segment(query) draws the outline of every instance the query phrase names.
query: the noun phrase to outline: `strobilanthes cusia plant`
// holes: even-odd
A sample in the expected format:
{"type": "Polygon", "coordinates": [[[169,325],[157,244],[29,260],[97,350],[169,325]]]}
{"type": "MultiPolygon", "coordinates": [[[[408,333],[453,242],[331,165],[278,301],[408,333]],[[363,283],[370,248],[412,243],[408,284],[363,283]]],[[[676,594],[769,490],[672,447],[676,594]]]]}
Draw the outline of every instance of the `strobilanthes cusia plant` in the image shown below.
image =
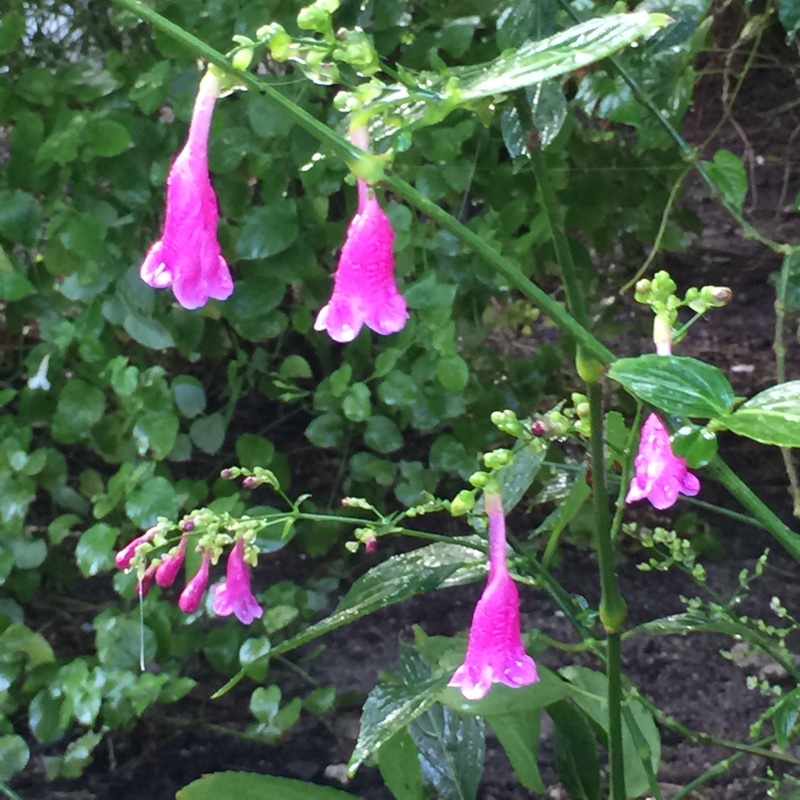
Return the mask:
{"type": "Polygon", "coordinates": [[[218,214],[217,199],[209,177],[208,162],[208,145],[210,126],[216,100],[220,91],[220,80],[210,69],[201,81],[195,102],[187,141],[170,168],[167,178],[166,210],[162,235],[150,248],[140,269],[141,279],[154,288],[171,287],[176,299],[184,308],[195,309],[204,305],[211,298],[225,301],[233,292],[233,282],[217,238],[218,214]]]}
{"type": "Polygon", "coordinates": [[[459,688],[468,700],[482,699],[496,681],[515,688],[534,683],[539,680],[535,661],[524,651],[520,628],[519,593],[507,567],[505,518],[499,494],[486,492],[485,505],[488,516],[489,546],[489,575],[486,587],[474,610],[465,659],[455,672],[448,685],[459,688]]]}
{"type": "MultiPolygon", "coordinates": [[[[399,294],[395,280],[394,232],[390,221],[367,182],[359,178],[357,182],[358,194],[358,209],[348,228],[335,275],[333,293],[328,303],[320,310],[314,325],[315,330],[325,330],[336,342],[350,342],[357,336],[363,325],[380,334],[391,334],[400,331],[405,325],[408,315],[405,299],[399,294]]],[[[366,130],[357,129],[350,133],[355,143],[364,150],[368,145],[366,130]]]]}

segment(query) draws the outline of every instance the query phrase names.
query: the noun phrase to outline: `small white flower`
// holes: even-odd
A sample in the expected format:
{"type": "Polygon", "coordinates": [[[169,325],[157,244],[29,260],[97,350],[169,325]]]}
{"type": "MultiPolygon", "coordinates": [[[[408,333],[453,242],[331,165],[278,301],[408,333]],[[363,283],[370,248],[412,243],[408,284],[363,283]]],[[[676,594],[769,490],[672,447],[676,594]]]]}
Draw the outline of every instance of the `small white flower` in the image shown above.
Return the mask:
{"type": "Polygon", "coordinates": [[[33,390],[38,389],[45,391],[49,391],[51,387],[50,381],[48,380],[47,373],[49,365],[50,354],[46,354],[41,361],[36,373],[27,381],[28,388],[33,390]]]}

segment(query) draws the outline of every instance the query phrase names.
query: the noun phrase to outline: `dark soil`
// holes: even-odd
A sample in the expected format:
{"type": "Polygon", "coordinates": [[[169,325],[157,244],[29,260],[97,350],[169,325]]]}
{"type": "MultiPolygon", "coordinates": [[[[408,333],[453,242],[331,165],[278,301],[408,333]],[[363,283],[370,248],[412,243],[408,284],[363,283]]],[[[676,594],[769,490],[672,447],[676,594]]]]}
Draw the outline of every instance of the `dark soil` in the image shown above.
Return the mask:
{"type": "MultiPolygon", "coordinates": [[[[26,800],[172,800],[177,790],[204,773],[223,770],[251,770],[337,785],[358,733],[359,701],[374,686],[380,670],[395,668],[399,638],[411,638],[411,625],[420,624],[429,634],[452,634],[466,627],[481,587],[473,586],[406,601],[325,637],[325,654],[306,666],[320,682],[335,684],[340,695],[355,698],[353,704],[322,720],[303,718],[285,741],[269,747],[231,735],[248,723],[249,687],[240,687],[215,704],[206,700],[219,683],[208,682],[172,712],[181,725],[148,716],[128,735],[117,734],[81,780],[46,783],[39,751],[30,768],[11,785],[26,800]],[[218,726],[210,728],[196,721],[200,714],[218,726]]],[[[705,232],[685,253],[666,257],[663,264],[681,285],[721,284],[734,289],[734,302],[695,326],[679,352],[707,359],[726,371],[739,394],[748,395],[774,383],[774,290],[768,280],[781,263],[766,247],[745,239],[698,183],[690,187],[688,202],[705,223],[705,232]]],[[[764,675],[768,662],[721,655],[736,643],[721,635],[697,634],[687,637],[634,636],[623,644],[625,674],[661,708],[693,730],[746,742],[749,724],[768,706],[768,700],[745,686],[748,675],[764,675]]],[[[775,35],[769,38],[733,106],[733,116],[706,147],[705,158],[722,146],[745,156],[754,187],[747,201],[746,215],[764,234],[783,241],[796,240],[800,219],[790,207],[800,177],[791,152],[800,124],[793,57],[775,35]]],[[[767,546],[773,548],[767,572],[755,585],[746,608],[774,623],[767,608],[774,594],[798,615],[798,567],[765,532],[725,518],[708,516],[723,546],[721,558],[706,562],[710,585],[724,598],[736,588],[740,569],[751,566],[767,546]]],[[[680,572],[646,573],[636,569],[642,555],[632,550],[620,562],[620,580],[633,625],[684,610],[679,597],[699,594],[695,584],[680,572]]],[[[722,437],[722,454],[790,526],[791,509],[781,457],[776,450],[722,437]]],[[[733,751],[717,747],[691,745],[670,727],[662,727],[662,765],[659,778],[666,798],[733,751]]],[[[691,796],[697,800],[758,800],[767,796],[762,779],[774,764],[747,755],[691,796]]],[[[722,114],[722,68],[740,68],[742,60],[722,51],[709,59],[708,72],[686,121],[687,136],[699,145],[722,114]]],[[[599,598],[596,563],[590,550],[568,549],[556,575],[568,591],[583,595],[595,607],[599,598]]],[[[564,642],[573,640],[569,626],[542,591],[523,590],[523,624],[564,642]]],[[[490,739],[480,800],[513,800],[531,795],[520,789],[501,750],[490,739]]],[[[345,787],[350,793],[371,800],[391,799],[374,767],[366,767],[345,787]]],[[[542,770],[550,798],[566,798],[552,767],[552,730],[544,723],[541,742],[542,770]]],[[[569,655],[550,649],[539,657],[552,670],[573,662],[598,667],[588,656],[569,655]]],[[[793,325],[787,331],[788,377],[800,377],[800,353],[793,325]]],[[[704,482],[703,501],[729,503],[723,492],[710,481],[704,482]]]]}

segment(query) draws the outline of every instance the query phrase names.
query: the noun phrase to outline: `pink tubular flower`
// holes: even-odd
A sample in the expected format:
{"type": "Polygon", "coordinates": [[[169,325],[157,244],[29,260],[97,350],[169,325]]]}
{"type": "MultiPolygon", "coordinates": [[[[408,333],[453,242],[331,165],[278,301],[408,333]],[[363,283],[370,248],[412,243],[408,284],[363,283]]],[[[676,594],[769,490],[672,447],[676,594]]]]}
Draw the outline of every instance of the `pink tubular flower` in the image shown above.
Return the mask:
{"type": "Polygon", "coordinates": [[[172,287],[176,299],[184,308],[193,309],[203,306],[210,298],[226,300],[234,289],[228,266],[222,255],[217,238],[218,211],[216,197],[208,174],[208,141],[211,119],[220,88],[220,81],[208,71],[200,83],[187,140],[168,173],[165,221],[161,238],[151,246],[140,269],[141,279],[154,288],[172,287]]]}
{"type": "Polygon", "coordinates": [[[506,540],[505,523],[500,496],[493,494],[486,494],[486,507],[489,518],[489,578],[485,589],[475,608],[464,662],[455,672],[448,685],[459,688],[468,700],[478,700],[486,696],[493,682],[501,682],[514,688],[531,684],[539,680],[534,660],[526,654],[520,632],[519,596],[516,585],[509,574],[506,559],[506,540]]]}
{"type": "Polygon", "coordinates": [[[262,616],[263,610],[256,600],[251,590],[249,567],[244,557],[244,541],[239,538],[229,553],[226,570],[226,580],[212,587],[212,608],[217,615],[226,616],[233,614],[244,624],[250,624],[253,620],[262,616]]]}
{"type": "Polygon", "coordinates": [[[197,572],[186,584],[179,598],[178,604],[180,609],[185,613],[189,614],[197,611],[199,607],[204,593],[208,585],[211,551],[206,549],[203,553],[201,565],[197,572]]]}
{"type": "Polygon", "coordinates": [[[685,460],[673,454],[668,432],[657,415],[651,412],[641,429],[638,453],[634,461],[635,471],[626,498],[628,503],[647,498],[656,509],[662,510],[670,507],[677,501],[679,493],[689,496],[696,496],[700,490],[700,483],[698,478],[688,471],[685,460]]]}
{"type": "Polygon", "coordinates": [[[177,549],[173,552],[166,555],[156,569],[155,574],[156,583],[163,588],[170,587],[175,580],[184,560],[187,548],[188,541],[186,535],[182,536],[177,549]]]}
{"type": "Polygon", "coordinates": [[[404,327],[408,314],[405,300],[398,292],[394,276],[393,231],[390,221],[365,181],[358,179],[359,204],[357,213],[349,225],[334,279],[334,288],[330,300],[320,311],[314,325],[315,330],[326,330],[333,340],[341,343],[352,341],[358,334],[364,324],[376,332],[384,335],[398,332],[404,327]]]}
{"type": "Polygon", "coordinates": [[[140,545],[152,540],[157,532],[157,528],[155,527],[149,529],[143,534],[131,541],[116,554],[115,561],[117,568],[124,570],[129,568],[136,554],[137,549],[140,545]]]}

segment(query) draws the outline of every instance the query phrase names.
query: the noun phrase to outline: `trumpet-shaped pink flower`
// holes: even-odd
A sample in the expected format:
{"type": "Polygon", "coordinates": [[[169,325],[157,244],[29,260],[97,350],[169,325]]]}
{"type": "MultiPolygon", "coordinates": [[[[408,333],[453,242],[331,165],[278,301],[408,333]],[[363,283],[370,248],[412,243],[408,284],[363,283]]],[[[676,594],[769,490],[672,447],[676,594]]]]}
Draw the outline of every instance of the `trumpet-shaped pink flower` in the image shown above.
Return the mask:
{"type": "Polygon", "coordinates": [[[165,556],[156,569],[155,574],[156,583],[163,588],[170,587],[175,580],[184,560],[187,548],[188,541],[185,535],[181,537],[177,550],[165,556]]]}
{"type": "Polygon", "coordinates": [[[211,553],[210,549],[203,552],[201,565],[197,572],[186,584],[179,598],[178,605],[183,612],[188,614],[196,612],[199,607],[204,593],[208,585],[211,553]]]}
{"type": "Polygon", "coordinates": [[[155,288],[171,287],[178,302],[188,310],[203,306],[210,298],[225,300],[234,291],[231,276],[217,239],[218,211],[216,197],[208,173],[208,138],[215,102],[220,90],[219,79],[209,71],[201,81],[195,103],[187,142],[172,164],[167,179],[166,212],[162,236],[150,248],[141,267],[140,276],[147,284],[155,288]]]}
{"type": "Polygon", "coordinates": [[[251,590],[249,567],[244,558],[244,541],[239,538],[229,553],[226,570],[226,580],[212,587],[212,608],[217,615],[226,616],[233,614],[244,624],[250,624],[253,620],[262,616],[263,610],[256,600],[251,590]]]}
{"type": "Polygon", "coordinates": [[[152,527],[143,534],[131,541],[116,554],[115,561],[117,568],[124,570],[129,568],[136,554],[136,551],[139,546],[152,540],[156,534],[158,529],[156,527],[152,527]]]}
{"type": "Polygon", "coordinates": [[[333,340],[340,342],[352,342],[364,324],[379,334],[393,334],[403,328],[408,317],[405,299],[398,292],[394,276],[393,231],[390,221],[365,181],[358,179],[359,202],[358,211],[349,226],[334,278],[334,288],[330,300],[320,311],[314,325],[315,330],[326,330],[333,340]]]}
{"type": "Polygon", "coordinates": [[[459,688],[468,700],[479,700],[487,694],[493,682],[501,682],[514,688],[535,683],[539,678],[534,660],[526,654],[520,632],[519,596],[516,585],[509,575],[506,558],[506,538],[505,523],[500,496],[492,494],[486,494],[486,507],[489,519],[489,578],[485,589],[475,608],[464,662],[455,672],[448,685],[459,688]]]}
{"type": "Polygon", "coordinates": [[[657,415],[651,412],[641,429],[638,453],[634,461],[635,471],[626,498],[626,502],[633,502],[647,498],[655,508],[662,510],[670,507],[677,501],[679,493],[689,496],[696,496],[700,490],[700,481],[696,476],[688,471],[685,460],[673,454],[668,432],[657,415]]]}

